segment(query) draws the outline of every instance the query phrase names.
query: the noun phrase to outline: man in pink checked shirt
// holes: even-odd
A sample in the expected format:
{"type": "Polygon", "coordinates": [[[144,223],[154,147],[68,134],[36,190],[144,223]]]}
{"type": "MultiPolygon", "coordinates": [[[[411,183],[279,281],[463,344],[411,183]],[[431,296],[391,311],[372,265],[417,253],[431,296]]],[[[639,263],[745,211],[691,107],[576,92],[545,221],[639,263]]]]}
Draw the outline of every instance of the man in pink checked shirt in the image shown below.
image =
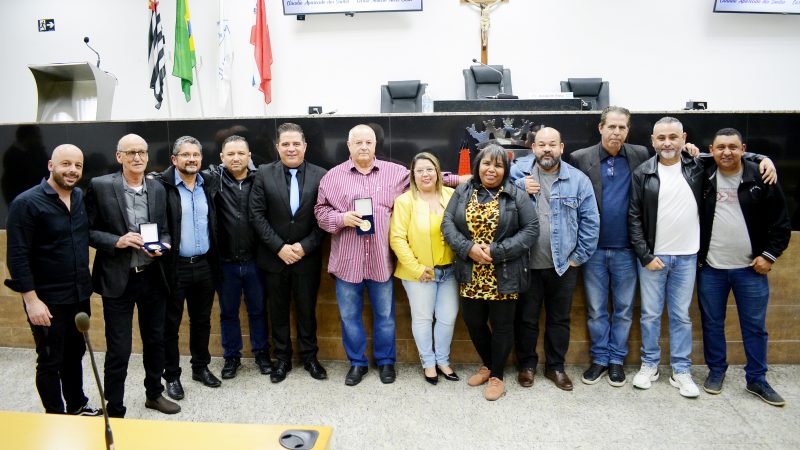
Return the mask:
{"type": "MultiPolygon", "coordinates": [[[[354,386],[361,382],[368,369],[366,353],[367,340],[362,317],[365,289],[369,294],[374,320],[373,351],[381,382],[385,384],[394,383],[396,376],[394,364],[396,360],[394,307],[392,273],[394,268],[388,240],[390,217],[395,198],[409,188],[410,171],[401,165],[375,159],[376,137],[374,130],[367,125],[360,124],[350,130],[347,143],[350,154],[349,159],[331,169],[321,180],[315,212],[320,227],[332,235],[328,271],[336,278],[336,292],[341,318],[343,342],[351,367],[345,379],[345,385],[354,386]],[[356,199],[371,199],[373,219],[368,223],[355,210],[354,204],[356,199]],[[365,231],[374,226],[374,234],[358,234],[357,228],[365,231]]],[[[444,174],[444,184],[452,186],[459,183],[459,176],[444,174]]]]}

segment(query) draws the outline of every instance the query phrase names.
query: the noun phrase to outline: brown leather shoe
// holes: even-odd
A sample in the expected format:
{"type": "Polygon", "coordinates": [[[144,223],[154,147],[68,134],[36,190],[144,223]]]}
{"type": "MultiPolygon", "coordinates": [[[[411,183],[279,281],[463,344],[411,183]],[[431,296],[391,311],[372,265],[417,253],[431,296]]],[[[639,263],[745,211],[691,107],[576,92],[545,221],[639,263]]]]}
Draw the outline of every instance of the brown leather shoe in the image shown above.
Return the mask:
{"type": "Polygon", "coordinates": [[[481,385],[485,383],[489,380],[491,371],[485,366],[481,366],[479,370],[469,378],[467,382],[469,386],[477,386],[481,385]]]}
{"type": "Polygon", "coordinates": [[[517,379],[521,387],[532,387],[534,383],[535,368],[520,368],[517,379]]]}
{"type": "Polygon", "coordinates": [[[567,391],[573,391],[573,385],[570,379],[567,374],[563,371],[553,370],[545,370],[545,377],[553,381],[556,386],[560,389],[567,391]]]}
{"type": "Polygon", "coordinates": [[[497,400],[505,394],[504,385],[504,381],[492,376],[488,381],[488,383],[484,390],[484,395],[485,399],[489,401],[493,401],[497,400]]]}

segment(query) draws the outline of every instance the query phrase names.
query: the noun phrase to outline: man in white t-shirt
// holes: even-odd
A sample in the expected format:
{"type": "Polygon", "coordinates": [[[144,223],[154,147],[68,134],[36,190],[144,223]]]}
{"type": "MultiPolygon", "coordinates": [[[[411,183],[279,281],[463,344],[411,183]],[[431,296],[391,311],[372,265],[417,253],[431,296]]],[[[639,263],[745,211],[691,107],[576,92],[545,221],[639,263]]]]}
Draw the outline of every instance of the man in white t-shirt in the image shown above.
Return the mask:
{"type": "Polygon", "coordinates": [[[691,376],[692,325],[688,310],[691,303],[696,271],[697,253],[699,249],[700,227],[698,211],[702,184],[703,165],[697,160],[680,154],[687,138],[682,125],[676,118],[664,117],[654,124],[652,143],[657,155],[639,166],[633,173],[629,219],[630,239],[638,258],[641,298],[642,366],[633,380],[634,387],[647,390],[659,376],[660,347],[659,343],[662,311],[666,302],[669,319],[670,364],[673,372],[669,382],[685,397],[697,397],[700,393],[691,376]]]}
{"type": "Polygon", "coordinates": [[[768,335],[766,328],[766,314],[769,297],[768,272],[789,243],[791,228],[784,195],[779,185],[767,185],[758,175],[758,168],[753,162],[743,160],[745,145],[739,132],[731,127],[717,131],[710,149],[717,166],[706,168],[701,209],[701,242],[699,254],[698,293],[703,331],[704,356],[710,371],[702,388],[711,395],[721,392],[727,366],[726,356],[725,321],[728,297],[733,290],[747,363],[744,368],[747,385],[745,389],[773,406],[784,406],[786,401],[766,382],[768,335]]]}

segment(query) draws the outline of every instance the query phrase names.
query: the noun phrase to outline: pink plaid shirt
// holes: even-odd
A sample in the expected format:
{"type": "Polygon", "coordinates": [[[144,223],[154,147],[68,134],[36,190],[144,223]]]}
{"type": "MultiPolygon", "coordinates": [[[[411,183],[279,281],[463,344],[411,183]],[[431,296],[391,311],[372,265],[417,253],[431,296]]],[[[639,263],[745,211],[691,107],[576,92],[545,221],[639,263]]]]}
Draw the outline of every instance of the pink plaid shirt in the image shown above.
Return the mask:
{"type": "MultiPolygon", "coordinates": [[[[376,159],[372,168],[366,175],[357,170],[352,160],[348,159],[330,170],[321,180],[314,212],[320,227],[332,235],[328,271],[339,279],[352,283],[359,283],[366,279],[381,282],[389,280],[394,270],[389,243],[390,218],[395,198],[408,189],[410,181],[410,171],[401,165],[376,159]],[[344,227],[342,215],[346,212],[354,210],[354,199],[370,197],[372,199],[375,233],[370,235],[358,235],[353,227],[344,227]]],[[[459,176],[446,174],[443,178],[446,185],[458,185],[459,176]]]]}

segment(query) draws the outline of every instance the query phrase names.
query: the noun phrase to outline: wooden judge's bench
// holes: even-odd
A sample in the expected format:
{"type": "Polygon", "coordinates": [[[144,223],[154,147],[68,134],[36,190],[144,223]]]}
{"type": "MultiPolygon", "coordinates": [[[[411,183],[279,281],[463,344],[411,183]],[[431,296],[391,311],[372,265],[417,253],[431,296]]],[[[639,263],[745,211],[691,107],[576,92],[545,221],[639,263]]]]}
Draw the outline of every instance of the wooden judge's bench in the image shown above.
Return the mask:
{"type": "MultiPolygon", "coordinates": [[[[800,232],[793,232],[790,246],[774,266],[769,278],[771,292],[766,324],[769,332],[769,362],[778,364],[789,363],[800,363],[800,296],[796,295],[798,285],[796,268],[800,263],[800,232]]],[[[341,340],[341,330],[333,278],[324,271],[317,306],[319,360],[347,360],[341,340]]],[[[30,329],[26,321],[20,295],[3,286],[0,290],[0,347],[34,348],[34,344],[30,329]]],[[[588,364],[590,343],[586,323],[586,310],[582,282],[579,281],[573,300],[570,346],[566,359],[567,364],[588,364]]],[[[395,297],[397,353],[399,362],[419,362],[418,356],[411,330],[410,312],[407,298],[400,282],[395,279],[395,297]]],[[[455,363],[478,363],[479,359],[460,316],[457,321],[451,349],[451,361],[455,363]]],[[[735,305],[731,296],[726,323],[728,345],[728,363],[742,365],[745,361],[735,305]]],[[[105,351],[104,329],[101,298],[96,295],[92,297],[91,333],[95,350],[105,351]]],[[[639,300],[637,291],[634,312],[634,318],[629,341],[630,351],[625,364],[638,365],[640,356],[639,300]]],[[[693,325],[693,363],[703,364],[702,334],[696,296],[690,309],[693,325]]],[[[213,356],[222,356],[219,322],[219,309],[215,300],[212,316],[210,351],[213,356]]],[[[5,230],[0,230],[0,277],[7,278],[5,230]]],[[[243,304],[240,310],[244,346],[243,355],[250,358],[246,309],[243,304]]],[[[185,315],[180,332],[181,354],[189,354],[188,344],[189,322],[185,315]]],[[[662,328],[662,361],[667,361],[669,348],[666,316],[662,328]]],[[[372,317],[369,303],[365,301],[364,318],[368,336],[371,336],[372,317]]],[[[134,324],[133,352],[141,353],[138,325],[134,324]]],[[[539,338],[539,352],[542,356],[542,337],[539,338]]],[[[371,355],[371,341],[366,354],[371,355]]],[[[293,324],[291,336],[295,336],[295,328],[293,324]]],[[[328,239],[324,253],[328,254],[328,239]]],[[[327,267],[327,257],[323,269],[327,267]]],[[[542,313],[542,331],[544,317],[542,313]]]]}

